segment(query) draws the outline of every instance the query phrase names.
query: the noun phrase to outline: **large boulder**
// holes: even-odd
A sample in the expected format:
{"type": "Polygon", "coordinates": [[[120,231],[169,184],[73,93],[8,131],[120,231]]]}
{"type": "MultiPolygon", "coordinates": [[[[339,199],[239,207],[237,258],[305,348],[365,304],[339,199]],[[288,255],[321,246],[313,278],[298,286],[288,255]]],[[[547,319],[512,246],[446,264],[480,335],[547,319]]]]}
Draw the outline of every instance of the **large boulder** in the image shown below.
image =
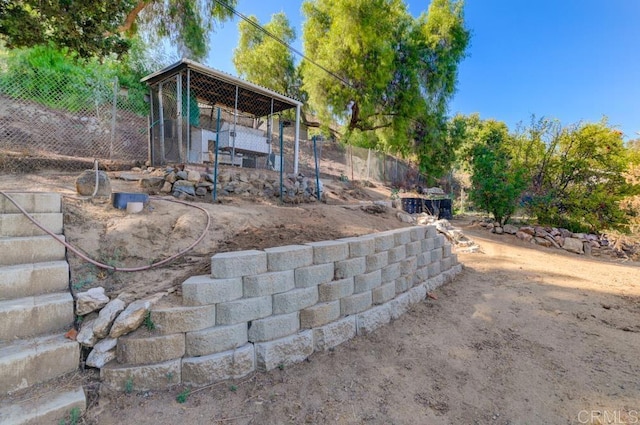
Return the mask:
{"type": "Polygon", "coordinates": [[[583,254],[584,253],[584,249],[583,242],[581,239],[570,237],[564,239],[563,249],[567,250],[567,251],[579,254],[583,254]]]}
{"type": "MultiPolygon", "coordinates": [[[[96,182],[96,170],[85,170],[76,180],[76,191],[83,196],[90,196],[94,193],[96,182]]],[[[106,172],[99,170],[98,173],[98,189],[95,196],[104,197],[110,197],[112,192],[110,180],[106,172]]]]}

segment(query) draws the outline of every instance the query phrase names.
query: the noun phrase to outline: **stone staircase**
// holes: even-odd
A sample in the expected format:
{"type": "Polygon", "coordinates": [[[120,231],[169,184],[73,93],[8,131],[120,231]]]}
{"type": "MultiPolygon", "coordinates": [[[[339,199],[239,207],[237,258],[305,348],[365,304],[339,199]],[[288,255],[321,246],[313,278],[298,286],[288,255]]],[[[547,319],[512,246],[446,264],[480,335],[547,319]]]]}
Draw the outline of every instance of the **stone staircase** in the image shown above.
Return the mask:
{"type": "MultiPolygon", "coordinates": [[[[4,425],[31,424],[57,424],[74,409],[84,412],[87,404],[82,386],[66,390],[64,385],[46,385],[52,380],[78,370],[80,351],[79,344],[64,337],[64,333],[71,328],[74,318],[74,302],[69,290],[69,271],[65,256],[65,247],[28,220],[4,195],[0,194],[0,423],[4,425]]],[[[45,227],[58,235],[62,240],[63,220],[60,195],[49,193],[9,193],[11,197],[45,227]]]]}

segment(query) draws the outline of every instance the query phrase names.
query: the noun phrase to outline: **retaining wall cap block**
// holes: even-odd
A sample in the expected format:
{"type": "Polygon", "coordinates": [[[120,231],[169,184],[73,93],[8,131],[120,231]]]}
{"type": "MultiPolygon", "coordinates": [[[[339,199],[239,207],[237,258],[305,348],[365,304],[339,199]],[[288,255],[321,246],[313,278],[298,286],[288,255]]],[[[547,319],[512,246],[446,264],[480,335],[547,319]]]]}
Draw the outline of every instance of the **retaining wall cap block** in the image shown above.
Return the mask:
{"type": "Polygon", "coordinates": [[[374,305],[378,305],[383,304],[392,299],[393,299],[396,293],[396,282],[391,282],[373,289],[372,292],[372,300],[374,305]]]}
{"type": "Polygon", "coordinates": [[[183,384],[191,386],[203,386],[230,379],[236,379],[244,377],[255,370],[255,353],[253,344],[247,344],[236,349],[206,356],[184,358],[182,361],[182,380],[183,384]]]}
{"type": "Polygon", "coordinates": [[[366,268],[366,262],[365,257],[356,257],[358,258],[353,258],[335,262],[334,279],[340,279],[352,277],[359,275],[365,272],[366,268]]]}
{"type": "Polygon", "coordinates": [[[165,389],[172,385],[181,384],[181,359],[175,359],[163,363],[148,365],[129,365],[123,366],[111,361],[100,370],[100,380],[109,388],[118,391],[130,390],[139,391],[144,391],[165,389]]]}
{"type": "Polygon", "coordinates": [[[273,314],[284,314],[294,312],[313,305],[318,302],[318,287],[313,287],[307,288],[299,288],[283,293],[273,295],[273,314]]]}
{"type": "Polygon", "coordinates": [[[347,279],[342,279],[329,282],[319,285],[319,301],[324,302],[338,300],[341,298],[348,296],[354,293],[354,278],[349,278],[347,279]]]}
{"type": "Polygon", "coordinates": [[[354,293],[360,293],[372,290],[382,284],[382,275],[381,270],[376,270],[372,272],[365,274],[361,274],[354,277],[354,293]]]}
{"type": "Polygon", "coordinates": [[[255,275],[267,272],[267,256],[266,252],[255,250],[249,250],[245,251],[238,251],[214,254],[211,258],[211,275],[215,278],[227,278],[240,277],[248,275],[255,275]]]}
{"type": "Polygon", "coordinates": [[[394,281],[401,276],[400,263],[393,263],[382,269],[381,272],[382,283],[388,283],[394,281]]]}
{"type": "Polygon", "coordinates": [[[412,227],[410,233],[412,242],[413,241],[420,241],[424,239],[426,235],[427,228],[424,226],[416,226],[412,227]]]}
{"type": "Polygon", "coordinates": [[[434,238],[438,234],[436,226],[432,225],[427,225],[426,228],[426,238],[434,238]]]}
{"type": "Polygon", "coordinates": [[[166,361],[183,357],[185,353],[185,338],[184,334],[174,334],[168,335],[150,336],[144,331],[140,330],[118,339],[116,353],[116,357],[119,363],[124,364],[148,364],[161,363],[166,361]]]}
{"type": "Polygon", "coordinates": [[[444,246],[445,239],[444,235],[440,234],[438,234],[434,239],[435,246],[434,247],[435,249],[439,248],[443,248],[441,247],[444,246]]]}
{"type": "Polygon", "coordinates": [[[313,338],[313,333],[310,329],[294,335],[273,341],[254,344],[256,357],[256,369],[260,371],[268,371],[278,367],[282,367],[303,361],[311,355],[314,351],[313,338]]]}
{"type": "Polygon", "coordinates": [[[387,266],[389,262],[388,257],[388,251],[383,251],[378,253],[369,255],[366,258],[366,268],[365,272],[370,272],[381,269],[387,266]]]}
{"type": "Polygon", "coordinates": [[[267,263],[268,271],[276,271],[291,270],[313,264],[313,248],[309,246],[299,245],[291,245],[278,247],[264,249],[267,255],[267,263]]]}
{"type": "Polygon", "coordinates": [[[189,332],[208,328],[216,325],[216,305],[203,305],[201,306],[177,306],[165,307],[157,306],[151,309],[150,318],[155,326],[155,331],[162,334],[169,334],[189,332]]]}
{"type": "Polygon", "coordinates": [[[376,252],[388,251],[390,249],[395,247],[395,236],[393,232],[388,231],[386,232],[382,232],[375,235],[376,252]]]}
{"type": "Polygon", "coordinates": [[[389,250],[388,253],[388,259],[389,263],[395,263],[401,261],[405,259],[407,255],[406,252],[406,247],[405,245],[401,245],[396,247],[389,250]]]}
{"type": "Polygon", "coordinates": [[[391,300],[388,304],[391,317],[394,320],[402,316],[409,310],[410,306],[410,297],[409,293],[404,293],[391,300]]]}
{"type": "Polygon", "coordinates": [[[222,325],[235,324],[254,320],[266,317],[272,315],[272,297],[269,296],[254,298],[248,298],[222,303],[216,305],[216,325],[222,325]]]}
{"type": "Polygon", "coordinates": [[[313,329],[314,345],[315,351],[323,351],[337,346],[355,337],[356,335],[356,316],[349,316],[335,322],[313,329]]]}
{"type": "Polygon", "coordinates": [[[250,322],[250,326],[248,332],[248,340],[252,342],[264,342],[274,340],[296,333],[300,328],[300,312],[296,311],[291,313],[271,316],[250,322]]]}
{"type": "Polygon", "coordinates": [[[238,277],[234,278],[220,279],[213,278],[210,276],[192,276],[182,283],[182,291],[183,303],[190,306],[199,305],[213,304],[230,301],[241,298],[243,294],[243,289],[242,278],[238,277]]]}
{"type": "Polygon", "coordinates": [[[390,309],[388,305],[382,305],[370,309],[357,315],[356,319],[357,335],[365,335],[390,322],[391,317],[390,309]]]}
{"type": "Polygon", "coordinates": [[[322,264],[345,260],[349,255],[349,246],[347,242],[341,241],[321,241],[319,242],[311,242],[306,245],[313,247],[314,264],[322,264]]]}
{"type": "Polygon", "coordinates": [[[359,313],[368,309],[372,304],[372,295],[371,291],[367,291],[359,294],[355,294],[347,297],[345,297],[340,300],[341,306],[341,315],[345,316],[354,314],[359,313]]]}
{"type": "Polygon", "coordinates": [[[313,328],[325,325],[334,321],[340,317],[340,300],[317,304],[311,307],[304,309],[300,312],[300,327],[304,329],[313,328]]]}
{"type": "Polygon", "coordinates": [[[443,247],[442,249],[443,253],[443,258],[447,258],[451,256],[452,251],[452,247],[450,243],[447,241],[443,247]]]}
{"type": "Polygon", "coordinates": [[[193,332],[187,332],[185,342],[185,353],[187,357],[203,356],[231,350],[244,345],[248,342],[247,323],[238,323],[240,324],[217,326],[193,332]]]}
{"type": "Polygon", "coordinates": [[[294,271],[295,283],[295,287],[300,288],[304,288],[316,286],[331,281],[334,276],[334,263],[328,263],[324,264],[314,265],[299,268],[294,271]]]}
{"type": "Polygon", "coordinates": [[[364,235],[364,236],[348,238],[340,239],[340,241],[348,242],[349,246],[349,258],[363,257],[375,253],[375,240],[374,236],[370,235],[364,235]]]}
{"type": "Polygon", "coordinates": [[[402,228],[400,229],[396,229],[394,234],[395,240],[395,245],[398,246],[404,245],[408,243],[412,240],[411,236],[412,228],[402,228]]]}
{"type": "Polygon", "coordinates": [[[243,277],[244,296],[245,298],[267,296],[288,291],[295,288],[294,274],[294,270],[287,270],[285,271],[273,272],[250,276],[243,277]]]}
{"type": "Polygon", "coordinates": [[[415,256],[421,253],[422,253],[422,242],[420,241],[409,242],[405,247],[407,256],[415,256]]]}

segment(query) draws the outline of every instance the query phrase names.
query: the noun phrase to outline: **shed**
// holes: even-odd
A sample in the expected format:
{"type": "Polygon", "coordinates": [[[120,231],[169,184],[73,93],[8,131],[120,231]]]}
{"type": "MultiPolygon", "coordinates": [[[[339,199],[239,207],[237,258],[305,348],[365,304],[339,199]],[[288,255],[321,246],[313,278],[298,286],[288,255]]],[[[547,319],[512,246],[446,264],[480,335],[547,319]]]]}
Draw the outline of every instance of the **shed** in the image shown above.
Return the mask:
{"type": "Polygon", "coordinates": [[[301,102],[266,88],[248,82],[231,75],[187,59],[183,59],[140,80],[150,87],[151,116],[149,148],[150,162],[154,165],[163,165],[169,162],[186,163],[203,163],[208,161],[217,146],[221,162],[242,166],[244,159],[253,158],[251,164],[257,164],[256,158],[271,156],[272,150],[274,117],[295,107],[295,136],[294,173],[298,172],[301,102]],[[263,125],[266,121],[266,131],[263,125]]]}

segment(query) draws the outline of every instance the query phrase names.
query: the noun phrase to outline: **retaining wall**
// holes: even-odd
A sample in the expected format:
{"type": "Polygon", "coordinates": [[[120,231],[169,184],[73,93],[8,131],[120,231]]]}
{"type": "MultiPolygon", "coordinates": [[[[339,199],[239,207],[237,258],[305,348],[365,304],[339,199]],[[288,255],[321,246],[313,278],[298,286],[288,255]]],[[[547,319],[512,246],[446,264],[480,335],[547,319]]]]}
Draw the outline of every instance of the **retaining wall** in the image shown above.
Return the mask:
{"type": "Polygon", "coordinates": [[[132,386],[138,390],[161,388],[178,383],[199,386],[230,378],[239,378],[256,370],[265,371],[302,361],[314,352],[330,349],[356,336],[370,332],[407,312],[410,306],[423,300],[429,291],[454,278],[462,269],[448,241],[431,226],[416,226],[359,237],[257,250],[216,254],[211,259],[211,276],[193,276],[182,284],[183,307],[155,306],[150,313],[156,329],[151,333],[137,331],[118,340],[117,361],[106,365],[101,371],[102,380],[109,386],[118,389],[132,386]]]}

